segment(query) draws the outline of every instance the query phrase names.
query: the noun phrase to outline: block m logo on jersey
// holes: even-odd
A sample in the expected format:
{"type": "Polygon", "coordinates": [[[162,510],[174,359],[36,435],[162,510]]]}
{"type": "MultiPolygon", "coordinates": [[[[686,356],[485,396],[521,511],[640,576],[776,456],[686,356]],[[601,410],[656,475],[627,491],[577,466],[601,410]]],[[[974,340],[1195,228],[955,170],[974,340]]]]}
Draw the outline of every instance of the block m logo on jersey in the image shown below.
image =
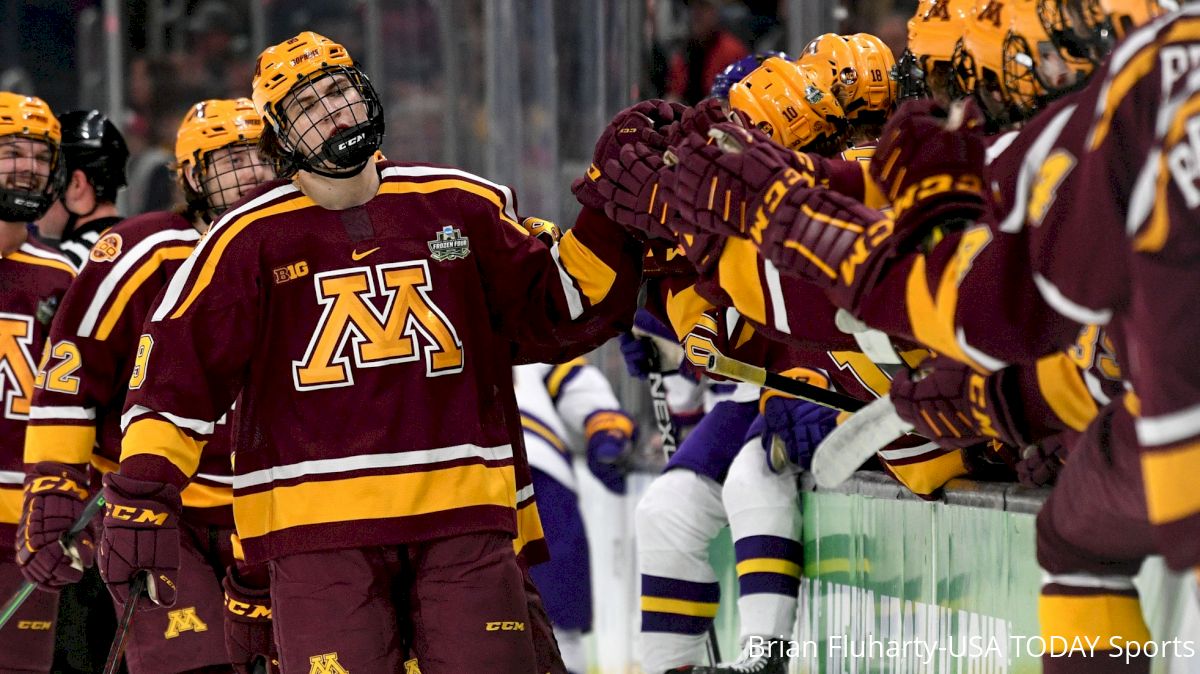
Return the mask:
{"type": "Polygon", "coordinates": [[[309,674],[350,674],[338,661],[338,654],[335,652],[310,657],[310,667],[309,674]]]}
{"type": "Polygon", "coordinates": [[[208,627],[197,615],[194,606],[168,612],[168,625],[164,635],[165,640],[177,637],[183,632],[189,631],[200,632],[207,631],[208,627]]]}
{"type": "Polygon", "coordinates": [[[419,260],[323,272],[313,277],[317,301],[325,308],[301,361],[293,361],[293,378],[296,389],[302,391],[354,385],[354,369],[407,363],[424,359],[427,377],[461,372],[464,356],[462,345],[452,324],[428,296],[432,286],[427,260],[419,260]],[[384,305],[382,309],[373,300],[381,300],[384,305]]]}
{"type": "Polygon", "coordinates": [[[29,316],[0,312],[0,395],[3,401],[5,418],[24,420],[28,418],[35,379],[34,364],[30,351],[33,340],[33,319],[29,316]]]}

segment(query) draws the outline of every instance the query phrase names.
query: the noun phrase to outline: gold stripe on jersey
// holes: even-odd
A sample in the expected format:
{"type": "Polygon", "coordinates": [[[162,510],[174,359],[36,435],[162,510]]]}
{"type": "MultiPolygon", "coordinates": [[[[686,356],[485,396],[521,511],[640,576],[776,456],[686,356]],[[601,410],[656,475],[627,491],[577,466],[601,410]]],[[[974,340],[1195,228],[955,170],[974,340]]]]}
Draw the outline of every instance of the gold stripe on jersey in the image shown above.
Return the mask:
{"type": "Polygon", "coordinates": [[[668,289],[666,297],[665,308],[670,326],[677,336],[678,340],[682,341],[695,325],[703,314],[714,306],[698,294],[694,286],[688,286],[677,293],[668,289]]]}
{"type": "Polygon", "coordinates": [[[877,210],[882,210],[890,207],[890,202],[882,190],[871,176],[870,176],[867,163],[862,163],[861,168],[863,172],[864,187],[863,204],[870,208],[877,210]]]}
{"type": "Polygon", "coordinates": [[[98,341],[104,341],[109,337],[118,320],[124,312],[131,298],[141,287],[146,280],[160,269],[163,262],[167,260],[177,260],[187,258],[195,247],[191,245],[180,245],[160,248],[133,273],[119,288],[112,301],[99,324],[95,337],[98,341]]]}
{"type": "Polygon", "coordinates": [[[526,415],[522,414],[521,421],[523,429],[532,433],[543,439],[554,447],[560,452],[566,453],[566,448],[563,440],[556,435],[552,430],[536,420],[526,415]]]}
{"type": "Polygon", "coordinates": [[[726,242],[718,263],[721,287],[729,296],[738,312],[748,320],[763,325],[773,324],[767,318],[766,293],[759,277],[759,256],[757,247],[749,239],[730,237],[726,242]]]}
{"type": "Polygon", "coordinates": [[[649,596],[641,596],[640,601],[640,609],[645,612],[656,612],[707,618],[712,618],[717,615],[719,603],[702,602],[649,596]]]}
{"type": "Polygon", "coordinates": [[[802,575],[800,565],[795,562],[787,560],[770,558],[755,558],[744,560],[736,564],[736,574],[740,576],[756,573],[774,573],[798,578],[802,575]]]}
{"type": "Polygon", "coordinates": [[[1177,521],[1200,513],[1200,489],[1196,489],[1195,476],[1200,465],[1200,441],[1166,449],[1142,449],[1141,460],[1149,520],[1151,524],[1158,525],[1177,521]]]}
{"type": "MultiPolygon", "coordinates": [[[[205,508],[227,506],[232,504],[233,496],[232,487],[204,484],[193,481],[186,486],[180,495],[183,506],[191,508],[205,508]]],[[[119,470],[118,464],[99,455],[92,455],[91,464],[100,474],[105,474],[119,470]]]]}
{"type": "Polygon", "coordinates": [[[1083,379],[1079,368],[1067,354],[1061,352],[1039,359],[1036,363],[1035,368],[1039,391],[1045,401],[1058,418],[1073,430],[1082,431],[1098,413],[1098,408],[1083,379]]]}
{"type": "MultiPolygon", "coordinates": [[[[1104,101],[1103,111],[1094,124],[1089,136],[1088,147],[1094,152],[1106,138],[1113,119],[1122,101],[1128,96],[1131,89],[1153,70],[1157,62],[1159,53],[1165,47],[1175,43],[1192,41],[1200,39],[1200,18],[1178,19],[1164,38],[1148,44],[1127,61],[1123,68],[1118,72],[1109,76],[1110,82],[1104,101]]],[[[1165,97],[1168,92],[1160,92],[1165,97]]]]}
{"type": "Polygon", "coordinates": [[[560,364],[555,366],[547,377],[545,382],[546,388],[551,398],[557,399],[560,393],[561,386],[568,375],[577,368],[587,365],[586,359],[582,357],[578,357],[566,363],[560,364]]]}
{"type": "Polygon", "coordinates": [[[516,492],[514,468],[510,465],[491,467],[481,463],[425,471],[306,482],[273,488],[265,491],[234,496],[234,514],[237,531],[244,541],[296,526],[405,517],[479,506],[496,506],[516,509],[516,492]]]}
{"type": "Polygon", "coordinates": [[[205,441],[198,441],[170,422],[153,418],[139,418],[130,423],[125,433],[122,443],[121,460],[141,454],[147,454],[164,458],[188,477],[196,473],[205,441]]]}
{"type": "Polygon", "coordinates": [[[536,500],[531,500],[524,506],[520,507],[517,511],[517,537],[513,540],[514,552],[519,555],[531,543],[545,538],[545,536],[537,506],[536,500]]]}
{"type": "Polygon", "coordinates": [[[299,191],[284,201],[261,209],[247,211],[234,219],[224,224],[213,233],[215,237],[195,281],[184,299],[170,315],[170,319],[176,319],[183,315],[186,311],[211,282],[221,258],[229,243],[252,223],[258,220],[316,205],[314,201],[299,191]]]}
{"type": "Polygon", "coordinates": [[[73,464],[81,464],[88,463],[94,450],[96,439],[96,427],[90,424],[84,425],[31,425],[27,425],[24,452],[24,462],[30,464],[46,461],[73,464]]]}
{"type": "MultiPolygon", "coordinates": [[[[23,489],[22,485],[13,485],[9,487],[0,488],[0,523],[9,524],[15,524],[19,522],[23,500],[23,489]]],[[[12,540],[8,540],[3,543],[7,546],[12,544],[12,540]]]]}
{"type": "Polygon", "coordinates": [[[559,258],[564,268],[576,282],[583,293],[593,305],[600,303],[608,294],[616,280],[616,272],[591,250],[579,241],[572,231],[568,231],[563,237],[558,246],[559,258]]]}
{"type": "Polygon", "coordinates": [[[931,293],[927,278],[925,255],[916,256],[907,280],[906,295],[909,320],[916,340],[934,351],[968,365],[981,372],[987,372],[985,368],[967,355],[959,343],[956,334],[956,318],[960,285],[971,267],[975,258],[993,238],[988,227],[975,227],[966,231],[960,240],[953,259],[947,265],[938,280],[936,294],[931,293]]]}
{"type": "Polygon", "coordinates": [[[1152,637],[1143,620],[1141,607],[1137,598],[1123,595],[1105,594],[1083,595],[1042,595],[1039,599],[1039,619],[1041,634],[1048,642],[1082,643],[1085,638],[1092,643],[1098,643],[1098,650],[1111,649],[1110,638],[1116,643],[1131,642],[1145,643],[1152,637]]]}
{"type": "Polygon", "coordinates": [[[963,456],[963,450],[957,449],[931,459],[907,464],[893,464],[887,461],[887,467],[904,486],[914,493],[923,496],[929,496],[953,479],[966,475],[967,471],[963,456]]]}
{"type": "Polygon", "coordinates": [[[68,273],[73,277],[77,276],[75,270],[66,262],[55,259],[44,258],[24,253],[19,250],[3,257],[5,259],[17,262],[56,269],[68,273]]]}
{"type": "Polygon", "coordinates": [[[498,194],[493,190],[479,184],[465,180],[453,178],[442,178],[425,182],[412,182],[390,178],[382,182],[378,194],[428,194],[450,189],[457,189],[480,197],[490,202],[497,208],[500,219],[509,223],[519,231],[528,235],[528,231],[504,212],[504,204],[498,194]]]}

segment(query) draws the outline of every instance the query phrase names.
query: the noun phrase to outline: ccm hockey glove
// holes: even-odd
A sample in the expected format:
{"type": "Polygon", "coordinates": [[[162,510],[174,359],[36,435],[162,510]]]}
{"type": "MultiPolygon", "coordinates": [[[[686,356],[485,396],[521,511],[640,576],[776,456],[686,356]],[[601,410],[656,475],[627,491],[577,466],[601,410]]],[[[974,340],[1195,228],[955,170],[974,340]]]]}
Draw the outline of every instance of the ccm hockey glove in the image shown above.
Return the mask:
{"type": "Polygon", "coordinates": [[[1008,369],[985,376],[976,372],[966,365],[945,357],[934,357],[926,361],[917,371],[900,370],[893,379],[890,396],[899,416],[913,425],[917,433],[933,440],[943,447],[953,449],[964,448],[995,439],[1012,446],[1023,447],[1028,444],[1028,433],[1022,421],[1022,405],[1013,385],[1012,371],[1008,369]]]}
{"type": "Polygon", "coordinates": [[[585,175],[572,183],[572,191],[582,205],[603,212],[607,199],[597,190],[597,181],[601,178],[602,170],[609,160],[617,158],[623,146],[637,142],[645,143],[662,151],[666,149],[666,138],[662,133],[662,128],[679,119],[685,107],[681,105],[655,99],[640,102],[619,112],[610,122],[596,143],[592,162],[585,175]]]}
{"type": "Polygon", "coordinates": [[[604,211],[609,218],[631,231],[639,238],[647,240],[658,239],[673,242],[676,237],[671,222],[676,219],[675,210],[668,205],[667,193],[660,184],[664,173],[672,170],[664,165],[661,151],[642,143],[635,143],[621,148],[617,158],[608,160],[601,168],[601,175],[596,182],[595,189],[605,198],[604,211]]]}
{"type": "Polygon", "coordinates": [[[26,477],[24,500],[16,540],[16,558],[24,577],[44,589],[55,589],[78,582],[82,577],[83,571],[93,563],[95,555],[94,531],[92,526],[82,530],[68,549],[61,542],[61,538],[81,517],[89,498],[87,476],[85,472],[71,466],[54,462],[38,462],[26,477]]]}
{"type": "Polygon", "coordinates": [[[779,194],[769,195],[762,205],[767,219],[764,226],[755,225],[752,238],[758,243],[761,254],[775,265],[781,273],[809,282],[824,290],[835,304],[854,313],[861,298],[875,285],[886,265],[896,254],[893,221],[883,214],[867,207],[852,198],[824,188],[811,188],[798,183],[779,194]]]}
{"type": "Polygon", "coordinates": [[[974,220],[984,211],[986,204],[983,175],[986,150],[983,134],[984,118],[977,105],[968,99],[948,112],[931,100],[912,101],[905,104],[888,120],[868,170],[890,201],[901,238],[921,237],[933,227],[957,220],[974,220]]]}
{"type": "MultiPolygon", "coordinates": [[[[148,573],[147,591],[152,602],[159,606],[173,606],[176,596],[176,582],[180,561],[180,545],[178,522],[182,507],[179,492],[173,485],[134,479],[110,472],[104,478],[105,515],[99,553],[99,570],[116,602],[123,605],[129,601],[129,585],[137,572],[144,571],[148,573]]],[[[145,609],[154,607],[143,602],[145,609]]]]}

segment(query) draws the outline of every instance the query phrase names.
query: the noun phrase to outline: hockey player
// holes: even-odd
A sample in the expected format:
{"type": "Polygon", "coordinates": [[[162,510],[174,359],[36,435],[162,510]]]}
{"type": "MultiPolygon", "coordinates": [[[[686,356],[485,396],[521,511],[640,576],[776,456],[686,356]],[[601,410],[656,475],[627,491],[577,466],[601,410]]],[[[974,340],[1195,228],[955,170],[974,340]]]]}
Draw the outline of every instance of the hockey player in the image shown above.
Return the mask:
{"type": "Polygon", "coordinates": [[[729,65],[717,75],[709,92],[709,98],[714,98],[723,101],[728,101],[730,88],[760,66],[767,58],[776,57],[786,60],[790,60],[789,56],[783,52],[771,51],[765,51],[744,57],[729,65]]]}
{"type": "MultiPolygon", "coordinates": [[[[253,98],[267,125],[261,145],[296,175],[293,181],[267,183],[222,216],[164,291],[146,326],[130,387],[120,470],[105,477],[106,513],[99,567],[117,598],[125,599],[134,574],[147,571],[152,602],[170,606],[176,599],[179,491],[196,471],[201,444],[240,389],[235,425],[234,519],[248,561],[270,564],[273,628],[283,671],[397,671],[403,667],[402,636],[425,674],[479,670],[532,671],[535,665],[521,571],[515,553],[518,453],[505,411],[514,407],[510,357],[572,356],[615,334],[614,323],[631,316],[644,248],[616,224],[587,209],[558,245],[548,249],[520,228],[511,191],[457,169],[372,161],[383,135],[383,109],[373,89],[341,45],[307,31],[262,52],[255,72],[253,98]],[[122,519],[122,506],[159,513],[153,521],[122,519]],[[402,616],[411,618],[412,635],[400,634],[402,616]]],[[[613,121],[616,128],[647,117],[630,112],[613,121]]]]}
{"type": "MultiPolygon", "coordinates": [[[[21,455],[34,392],[36,364],[42,353],[54,313],[75,272],[65,257],[29,239],[27,224],[41,216],[57,196],[62,184],[61,130],[59,122],[41,99],[0,91],[0,281],[5,289],[0,295],[0,381],[5,389],[0,419],[0,534],[6,542],[16,541],[18,554],[28,530],[17,526],[22,514],[22,485],[26,493],[52,493],[81,494],[80,501],[86,500],[86,480],[56,474],[42,479],[26,478],[21,455]]],[[[52,591],[35,591],[0,632],[0,672],[51,672],[58,598],[52,591]]],[[[7,542],[0,550],[0,598],[14,595],[24,579],[7,542]]],[[[86,531],[69,551],[59,547],[59,558],[77,579],[80,572],[69,564],[89,564],[94,554],[93,537],[86,531]]],[[[70,509],[50,515],[73,523],[73,513],[70,509]]]]}
{"type": "MultiPolygon", "coordinates": [[[[212,220],[245,193],[274,176],[274,170],[260,159],[256,148],[263,122],[249,99],[232,100],[208,100],[191,107],[178,130],[176,146],[177,175],[188,203],[177,212],[150,212],[115,224],[99,239],[72,289],[66,294],[50,335],[51,345],[33,401],[33,422],[26,437],[25,460],[32,476],[66,475],[85,485],[89,463],[100,475],[115,470],[120,454],[120,419],[143,325],[155,297],[195,247],[212,220]]],[[[179,595],[174,610],[151,612],[134,621],[126,657],[131,674],[229,671],[229,662],[245,670],[254,656],[270,656],[269,652],[227,654],[220,624],[226,619],[221,585],[226,567],[233,564],[231,535],[233,531],[230,449],[227,424],[222,418],[205,444],[198,476],[181,494],[180,528],[185,532],[179,555],[179,595]]],[[[28,495],[21,526],[30,533],[18,556],[29,579],[51,589],[78,580],[79,572],[63,564],[57,540],[72,520],[55,513],[76,515],[86,497],[56,493],[28,495]]],[[[261,592],[252,592],[253,583],[233,572],[227,582],[230,599],[244,605],[267,606],[264,568],[261,592]]],[[[231,614],[231,648],[246,640],[242,635],[264,619],[262,613],[231,614]]]]}
{"type": "Polygon", "coordinates": [[[895,107],[897,88],[895,76],[895,59],[889,48],[876,36],[866,33],[843,36],[830,33],[815,38],[806,46],[798,63],[824,74],[827,85],[837,99],[846,116],[849,148],[840,155],[844,159],[869,160],[884,124],[895,107]]]}
{"type": "Polygon", "coordinates": [[[126,184],[126,168],[129,152],[120,131],[104,114],[96,110],[79,110],[65,113],[59,117],[63,127],[62,149],[66,174],[66,184],[59,199],[38,222],[39,237],[44,243],[58,247],[78,270],[87,262],[89,251],[104,231],[121,220],[116,205],[118,191],[126,184]]]}
{"type": "Polygon", "coordinates": [[[611,493],[625,494],[625,465],[636,430],[633,420],[622,410],[608,382],[597,368],[579,358],[562,365],[530,364],[514,367],[513,377],[533,482],[539,505],[538,509],[550,553],[550,559],[529,569],[545,603],[568,673],[584,674],[587,670],[583,638],[592,628],[592,602],[590,562],[573,463],[572,440],[581,436],[586,442],[586,463],[593,474],[611,493]]]}

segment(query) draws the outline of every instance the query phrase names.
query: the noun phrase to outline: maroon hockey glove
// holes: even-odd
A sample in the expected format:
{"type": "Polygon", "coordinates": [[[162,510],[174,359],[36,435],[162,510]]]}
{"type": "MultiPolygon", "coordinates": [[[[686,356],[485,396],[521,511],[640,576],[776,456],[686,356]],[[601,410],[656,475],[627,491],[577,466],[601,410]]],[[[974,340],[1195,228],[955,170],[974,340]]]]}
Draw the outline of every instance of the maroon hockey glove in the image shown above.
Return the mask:
{"type": "Polygon", "coordinates": [[[94,530],[91,525],[78,534],[69,549],[63,546],[60,538],[80,519],[89,498],[87,475],[82,470],[57,462],[38,462],[26,477],[24,500],[16,540],[16,557],[25,578],[44,589],[54,589],[77,582],[82,578],[83,570],[92,565],[95,555],[94,530]]]}
{"type": "MultiPolygon", "coordinates": [[[[147,590],[153,603],[162,606],[173,606],[176,596],[176,582],[180,560],[178,521],[181,510],[179,491],[172,485],[129,478],[116,473],[109,473],[104,478],[105,513],[99,555],[99,570],[116,602],[123,606],[129,599],[129,585],[137,572],[148,571],[147,590]]],[[[151,604],[141,603],[141,607],[154,608],[151,604]]]]}
{"type": "MultiPolygon", "coordinates": [[[[238,564],[230,567],[222,583],[225,596],[224,630],[227,653],[237,674],[251,674],[256,659],[262,658],[273,664],[278,662],[278,656],[273,636],[269,576],[264,564],[244,566],[238,564]]],[[[276,664],[270,671],[279,671],[276,664]]]]}
{"type": "Polygon", "coordinates": [[[986,205],[983,176],[985,153],[985,142],[982,134],[984,118],[977,105],[969,100],[950,114],[930,99],[906,103],[888,120],[868,169],[891,203],[901,238],[920,237],[932,227],[955,220],[973,220],[982,213],[986,205]]]}
{"type": "Polygon", "coordinates": [[[655,99],[640,102],[618,113],[610,122],[596,143],[592,162],[585,176],[575,180],[571,190],[582,205],[603,212],[606,200],[596,188],[603,168],[609,160],[618,158],[622,146],[640,141],[661,152],[667,148],[666,137],[661,133],[662,129],[679,118],[683,112],[684,106],[655,99]]]}
{"type": "Polygon", "coordinates": [[[698,135],[706,138],[709,130],[716,125],[731,122],[747,128],[754,127],[743,112],[728,109],[726,104],[719,99],[709,98],[701,101],[694,106],[683,109],[678,121],[667,126],[663,131],[668,145],[674,148],[691,135],[698,135]]]}
{"type": "Polygon", "coordinates": [[[720,142],[695,134],[690,136],[674,150],[679,162],[675,172],[663,182],[671,189],[673,203],[678,207],[682,220],[681,231],[694,231],[730,236],[752,236],[750,231],[761,216],[755,212],[762,201],[770,201],[773,195],[802,180],[802,176],[792,166],[794,154],[776,145],[762,131],[745,129],[735,124],[725,123],[712,127],[726,136],[738,149],[722,149],[720,142]]]}
{"type": "Polygon", "coordinates": [[[681,234],[679,247],[683,252],[685,259],[691,263],[693,269],[702,276],[707,276],[718,263],[727,237],[711,233],[697,232],[681,234]]]}
{"type": "Polygon", "coordinates": [[[903,370],[896,374],[892,382],[890,397],[900,417],[913,424],[917,433],[933,440],[944,448],[963,448],[997,439],[1006,444],[1020,447],[1027,444],[1027,433],[1018,421],[1021,417],[1020,398],[1012,392],[1011,370],[1004,370],[985,377],[963,364],[946,357],[934,357],[925,361],[917,372],[903,370]]]}
{"type": "Polygon", "coordinates": [[[770,198],[763,203],[769,219],[759,232],[758,225],[751,233],[759,245],[761,254],[775,265],[781,273],[807,281],[825,290],[832,302],[854,313],[861,298],[874,286],[886,265],[896,254],[892,220],[850,197],[822,188],[809,188],[797,183],[777,198],[770,198]]]}
{"type": "Polygon", "coordinates": [[[602,167],[601,175],[596,182],[596,190],[605,198],[604,212],[609,218],[630,230],[637,238],[675,241],[675,233],[669,225],[676,218],[674,210],[668,203],[666,190],[660,184],[661,175],[671,169],[663,165],[662,152],[642,143],[623,146],[617,158],[608,160],[602,167]]]}
{"type": "Polygon", "coordinates": [[[1030,445],[1026,449],[1023,457],[1016,467],[1018,480],[1024,487],[1039,487],[1053,484],[1066,461],[1069,451],[1069,443],[1065,435],[1071,432],[1066,432],[1046,438],[1036,445],[1030,445]]]}

